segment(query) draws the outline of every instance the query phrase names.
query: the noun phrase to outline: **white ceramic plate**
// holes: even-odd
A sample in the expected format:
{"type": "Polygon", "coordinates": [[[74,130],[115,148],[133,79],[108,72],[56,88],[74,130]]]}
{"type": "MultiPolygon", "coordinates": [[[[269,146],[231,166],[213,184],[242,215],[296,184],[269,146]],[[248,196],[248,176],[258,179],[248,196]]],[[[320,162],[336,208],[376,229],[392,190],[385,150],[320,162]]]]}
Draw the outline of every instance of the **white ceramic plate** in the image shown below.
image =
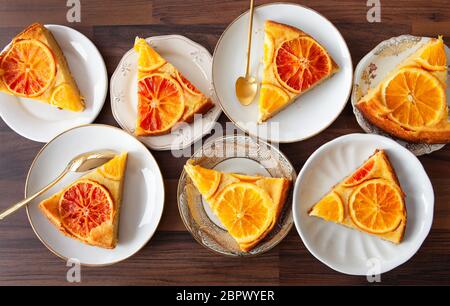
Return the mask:
{"type": "MultiPolygon", "coordinates": [[[[177,35],[167,35],[148,38],[145,40],[159,53],[170,62],[201,91],[212,99],[215,105],[210,111],[190,124],[174,130],[169,134],[160,136],[138,137],[138,139],[150,148],[156,150],[176,150],[186,148],[210,132],[221,113],[211,81],[211,74],[212,58],[209,52],[202,46],[183,36],[177,35]]],[[[124,130],[133,135],[135,128],[137,113],[137,54],[132,48],[123,57],[111,78],[110,94],[112,111],[117,122],[124,130]]]]}
{"type": "Polygon", "coordinates": [[[314,10],[295,4],[280,3],[263,5],[255,8],[251,54],[251,74],[257,77],[259,83],[261,79],[263,66],[262,62],[263,56],[264,22],[269,19],[297,27],[308,33],[324,46],[340,67],[339,71],[331,78],[300,97],[297,101],[265,123],[260,125],[256,123],[258,115],[258,95],[250,106],[241,106],[235,95],[235,82],[238,77],[245,74],[247,30],[249,13],[245,13],[232,22],[222,35],[215,49],[213,60],[213,83],[220,103],[225,114],[241,129],[253,136],[257,136],[267,141],[282,142],[295,142],[314,136],[329,126],[339,115],[347,102],[351,91],[353,71],[351,57],[346,42],[333,24],[314,10]]]}
{"type": "Polygon", "coordinates": [[[71,28],[59,25],[44,25],[51,31],[62,50],[67,60],[73,76],[76,81],[81,93],[85,98],[86,108],[83,112],[79,113],[59,109],[48,104],[29,99],[12,96],[4,93],[0,93],[0,115],[7,125],[17,133],[31,140],[41,142],[47,142],[62,132],[76,126],[93,122],[102,108],[106,97],[108,84],[106,67],[101,55],[95,46],[86,36],[71,28]]]}
{"type": "MultiPolygon", "coordinates": [[[[389,135],[366,120],[362,114],[355,106],[362,96],[366,94],[370,88],[376,87],[385,76],[401,62],[418,49],[424,43],[431,38],[406,35],[393,37],[380,43],[363,58],[358,64],[355,70],[354,87],[351,98],[354,113],[358,123],[366,133],[382,135],[393,139],[403,146],[407,148],[417,156],[431,153],[444,147],[444,144],[435,144],[415,143],[407,142],[389,135]]],[[[450,86],[446,88],[447,103],[450,107],[450,86]]],[[[447,58],[450,58],[450,49],[445,46],[447,58]]]]}
{"type": "Polygon", "coordinates": [[[322,146],[312,154],[303,167],[297,179],[294,190],[294,205],[293,209],[295,225],[305,245],[314,256],[334,270],[347,274],[356,275],[366,275],[370,272],[375,271],[379,274],[386,272],[402,264],[411,258],[418,250],[428,234],[433,220],[434,195],[431,183],[423,167],[417,158],[409,151],[391,139],[382,136],[370,134],[350,134],[336,139],[322,146]],[[390,159],[398,177],[402,188],[406,194],[407,222],[404,240],[398,245],[385,241],[373,236],[313,217],[308,216],[307,211],[325,194],[337,183],[356,169],[373,153],[376,149],[385,149],[390,159]]]}
{"type": "Polygon", "coordinates": [[[152,155],[145,146],[122,130],[114,127],[103,125],[85,125],[64,132],[48,143],[38,154],[29,171],[25,189],[25,196],[35,193],[56,177],[73,157],[84,152],[102,149],[109,149],[119,152],[128,151],[128,158],[121,210],[119,229],[119,242],[115,249],[110,250],[86,245],[62,234],[40,211],[38,204],[41,200],[56,192],[82,175],[83,174],[69,174],[60,183],[28,205],[27,212],[31,226],[40,240],[46,245],[48,249],[61,258],[77,258],[81,264],[97,266],[112,264],[130,257],[142,248],[153,235],[162,215],[164,204],[164,190],[163,179],[158,166],[152,155]]]}

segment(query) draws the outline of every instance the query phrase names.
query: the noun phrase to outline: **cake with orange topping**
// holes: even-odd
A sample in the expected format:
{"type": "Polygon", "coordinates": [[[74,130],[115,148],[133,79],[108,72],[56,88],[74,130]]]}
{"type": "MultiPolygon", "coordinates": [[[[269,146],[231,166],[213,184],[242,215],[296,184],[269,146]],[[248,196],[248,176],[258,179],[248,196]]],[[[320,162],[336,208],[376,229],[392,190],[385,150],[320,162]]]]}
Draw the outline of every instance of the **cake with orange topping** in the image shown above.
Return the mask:
{"type": "Polygon", "coordinates": [[[83,98],[71,73],[65,57],[60,47],[50,31],[41,24],[35,23],[26,28],[22,33],[18,34],[0,55],[0,91],[15,96],[28,98],[47,103],[59,108],[76,112],[83,111],[85,107],[83,98]]]}
{"type": "Polygon", "coordinates": [[[387,155],[384,150],[377,150],[363,165],[336,185],[320,200],[310,209],[309,215],[321,218],[327,221],[333,222],[370,234],[397,244],[402,241],[406,227],[407,216],[406,214],[405,197],[394,169],[391,164],[387,155]]]}
{"type": "Polygon", "coordinates": [[[138,109],[135,134],[138,136],[150,136],[166,134],[179,122],[192,122],[195,114],[204,114],[214,106],[213,102],[206,96],[193,84],[176,68],[159,54],[142,38],[136,38],[134,48],[138,55],[138,84],[137,88],[138,100],[138,109]]]}
{"type": "Polygon", "coordinates": [[[212,210],[217,216],[229,233],[236,241],[242,251],[247,252],[253,248],[263,239],[267,236],[276,224],[280,215],[286,199],[290,185],[290,181],[284,178],[276,178],[227,173],[201,167],[189,162],[183,167],[195,186],[209,204],[212,210]]]}
{"type": "Polygon", "coordinates": [[[102,166],[88,173],[68,186],[41,202],[39,206],[44,215],[64,234],[70,237],[90,245],[106,248],[115,248],[118,240],[118,235],[119,217],[127,160],[127,153],[123,153],[118,155],[102,166]]]}
{"type": "Polygon", "coordinates": [[[394,70],[387,74],[377,86],[371,89],[357,102],[356,106],[362,113],[367,120],[382,130],[394,136],[407,141],[423,143],[450,143],[450,123],[448,119],[448,112],[446,92],[447,82],[447,61],[444,43],[441,36],[436,39],[432,38],[398,65],[394,70]]]}
{"type": "Polygon", "coordinates": [[[263,61],[264,67],[259,102],[259,115],[258,122],[261,123],[266,121],[291,104],[300,96],[315,87],[338,71],[339,67],[331,57],[325,48],[312,37],[303,31],[294,27],[269,20],[265,22],[264,55],[263,61]]]}

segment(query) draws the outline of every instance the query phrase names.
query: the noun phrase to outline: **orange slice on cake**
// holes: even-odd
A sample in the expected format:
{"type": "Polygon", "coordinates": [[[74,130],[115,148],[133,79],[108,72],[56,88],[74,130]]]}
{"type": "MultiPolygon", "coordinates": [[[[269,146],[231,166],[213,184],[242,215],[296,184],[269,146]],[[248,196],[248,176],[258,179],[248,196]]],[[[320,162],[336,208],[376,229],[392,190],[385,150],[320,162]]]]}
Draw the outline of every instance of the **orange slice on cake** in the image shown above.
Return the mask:
{"type": "Polygon", "coordinates": [[[405,196],[392,166],[386,153],[382,150],[377,150],[365,163],[336,185],[320,200],[310,209],[309,215],[337,223],[356,230],[379,237],[397,244],[402,241],[406,227],[407,216],[406,215],[405,196]]]}
{"type": "Polygon", "coordinates": [[[441,37],[435,39],[431,39],[420,47],[389,73],[385,77],[376,87],[372,88],[357,102],[356,106],[362,113],[366,119],[379,128],[394,136],[407,141],[432,144],[450,142],[450,123],[448,116],[447,98],[445,93],[447,84],[447,62],[444,43],[441,37]]]}
{"type": "Polygon", "coordinates": [[[134,48],[138,55],[138,110],[135,134],[139,136],[152,136],[166,134],[170,132],[179,122],[192,122],[196,114],[205,114],[208,110],[214,106],[210,98],[206,96],[184,75],[179,72],[171,63],[166,60],[142,38],[136,38],[134,48]]]}
{"type": "Polygon", "coordinates": [[[266,121],[291,104],[300,96],[304,93],[318,85],[323,81],[330,77],[338,70],[338,66],[330,56],[325,48],[309,35],[299,29],[283,24],[272,21],[266,21],[265,26],[264,53],[264,67],[262,81],[261,92],[259,100],[259,123],[266,121]]]}
{"type": "Polygon", "coordinates": [[[185,107],[183,91],[177,81],[171,77],[163,74],[151,74],[138,81],[138,98],[139,102],[136,134],[149,134],[154,135],[163,134],[170,130],[180,119],[184,112],[185,107]]]}
{"type": "Polygon", "coordinates": [[[236,241],[242,251],[247,252],[253,248],[263,239],[267,236],[276,224],[285,202],[290,185],[290,181],[284,178],[274,178],[258,176],[250,176],[241,174],[229,173],[225,173],[195,165],[189,161],[184,168],[193,184],[209,204],[212,210],[217,216],[228,231],[228,232],[236,241]]]}
{"type": "Polygon", "coordinates": [[[72,76],[65,58],[57,42],[54,38],[50,31],[46,29],[42,24],[35,23],[16,36],[5,50],[0,53],[0,91],[11,95],[28,98],[48,103],[58,108],[78,112],[83,111],[85,106],[75,81],[72,76]]]}
{"type": "Polygon", "coordinates": [[[64,234],[70,237],[78,240],[84,243],[105,248],[113,248],[117,245],[118,237],[118,230],[120,210],[122,195],[127,159],[127,153],[121,153],[102,166],[88,173],[53,195],[41,202],[39,206],[44,215],[64,234]]]}

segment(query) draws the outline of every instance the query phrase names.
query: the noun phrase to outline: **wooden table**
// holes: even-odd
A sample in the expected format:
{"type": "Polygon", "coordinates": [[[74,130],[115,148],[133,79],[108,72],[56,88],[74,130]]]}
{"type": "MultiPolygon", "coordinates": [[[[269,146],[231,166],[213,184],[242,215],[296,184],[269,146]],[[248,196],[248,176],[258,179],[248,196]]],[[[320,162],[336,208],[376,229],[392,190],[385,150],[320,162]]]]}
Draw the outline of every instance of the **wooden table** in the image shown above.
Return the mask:
{"type": "MultiPolygon", "coordinates": [[[[100,268],[82,268],[82,284],[197,285],[275,285],[368,284],[366,277],[353,277],[337,273],[318,261],[307,251],[295,229],[275,248],[262,256],[241,259],[222,257],[205,249],[196,242],[186,230],[178,214],[176,195],[176,186],[185,158],[174,159],[169,151],[153,153],[160,166],[166,185],[166,207],[159,229],[152,239],[138,254],[127,260],[112,266],[100,268]]],[[[110,76],[124,53],[129,50],[136,35],[147,37],[155,35],[174,34],[184,35],[204,45],[211,53],[222,32],[230,22],[247,9],[248,1],[220,0],[161,0],[149,1],[139,0],[81,1],[81,23],[68,23],[66,1],[56,0],[0,0],[0,46],[6,45],[13,36],[33,21],[68,25],[87,35],[98,47],[104,58],[110,76]]],[[[342,33],[350,49],[354,65],[380,41],[400,34],[429,35],[443,34],[447,44],[450,44],[450,2],[443,0],[412,0],[382,1],[381,23],[368,23],[366,17],[368,8],[363,0],[334,1],[330,0],[292,1],[314,8],[332,21],[342,33]]],[[[431,179],[435,192],[435,216],[431,232],[419,251],[411,260],[392,271],[382,275],[380,284],[450,284],[450,146],[420,159],[431,179]]],[[[66,284],[66,264],[56,257],[37,239],[30,226],[24,209],[0,223],[0,285],[21,284],[66,284]]],[[[0,210],[22,198],[27,171],[34,157],[43,144],[28,140],[15,133],[0,119],[0,210]]],[[[281,149],[293,163],[298,172],[312,152],[321,145],[341,135],[360,131],[349,104],[337,120],[325,131],[307,141],[280,145],[281,149]]],[[[112,117],[109,96],[96,122],[118,126],[112,117]]],[[[222,115],[219,122],[227,122],[226,116],[222,115]]],[[[257,0],[257,5],[271,1],[257,0]]]]}

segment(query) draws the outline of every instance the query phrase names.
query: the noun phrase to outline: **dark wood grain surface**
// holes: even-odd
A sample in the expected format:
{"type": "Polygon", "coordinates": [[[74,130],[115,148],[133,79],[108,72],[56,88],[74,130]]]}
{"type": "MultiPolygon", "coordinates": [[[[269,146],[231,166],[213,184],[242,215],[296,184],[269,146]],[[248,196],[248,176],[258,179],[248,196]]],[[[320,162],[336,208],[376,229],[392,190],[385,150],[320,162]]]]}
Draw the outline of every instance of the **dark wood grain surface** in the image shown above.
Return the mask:
{"type": "MultiPolygon", "coordinates": [[[[317,260],[307,251],[295,229],[275,248],[262,256],[240,259],[222,257],[207,250],[198,244],[185,229],[178,214],[176,198],[176,186],[185,158],[175,159],[170,152],[152,152],[160,166],[166,185],[166,207],[159,229],[150,242],[132,258],[112,266],[99,268],[82,267],[82,284],[199,285],[251,285],[368,284],[366,278],[343,275],[332,270],[317,260]]],[[[13,36],[33,21],[68,25],[82,32],[94,42],[104,57],[110,76],[124,53],[131,48],[131,43],[136,35],[147,37],[152,35],[179,34],[198,42],[212,52],[219,37],[228,24],[247,9],[248,1],[220,0],[161,0],[149,1],[139,0],[81,1],[81,23],[67,23],[66,18],[67,9],[65,0],[0,0],[0,46],[6,45],[13,36]]],[[[367,8],[365,0],[302,0],[293,1],[315,9],[333,22],[345,38],[350,49],[354,65],[379,42],[390,37],[408,33],[416,35],[433,36],[443,33],[446,44],[450,45],[450,2],[443,0],[413,0],[381,1],[381,23],[369,23],[366,19],[367,8]]],[[[420,159],[432,181],[435,193],[434,221],[430,234],[417,254],[406,263],[381,277],[381,284],[450,284],[450,146],[420,159]]],[[[23,210],[0,223],[0,285],[23,284],[66,284],[67,265],[47,250],[35,236],[27,220],[26,214],[23,210]]],[[[15,133],[0,119],[0,210],[22,198],[27,171],[34,157],[43,144],[28,140],[15,133]]],[[[298,172],[312,152],[321,145],[341,135],[361,131],[348,104],[337,120],[322,133],[306,141],[280,145],[281,149],[293,163],[298,172]]],[[[111,114],[109,95],[96,122],[118,126],[111,114]]],[[[223,114],[219,119],[222,124],[228,121],[223,114]]],[[[270,2],[258,0],[257,5],[270,2]]]]}

